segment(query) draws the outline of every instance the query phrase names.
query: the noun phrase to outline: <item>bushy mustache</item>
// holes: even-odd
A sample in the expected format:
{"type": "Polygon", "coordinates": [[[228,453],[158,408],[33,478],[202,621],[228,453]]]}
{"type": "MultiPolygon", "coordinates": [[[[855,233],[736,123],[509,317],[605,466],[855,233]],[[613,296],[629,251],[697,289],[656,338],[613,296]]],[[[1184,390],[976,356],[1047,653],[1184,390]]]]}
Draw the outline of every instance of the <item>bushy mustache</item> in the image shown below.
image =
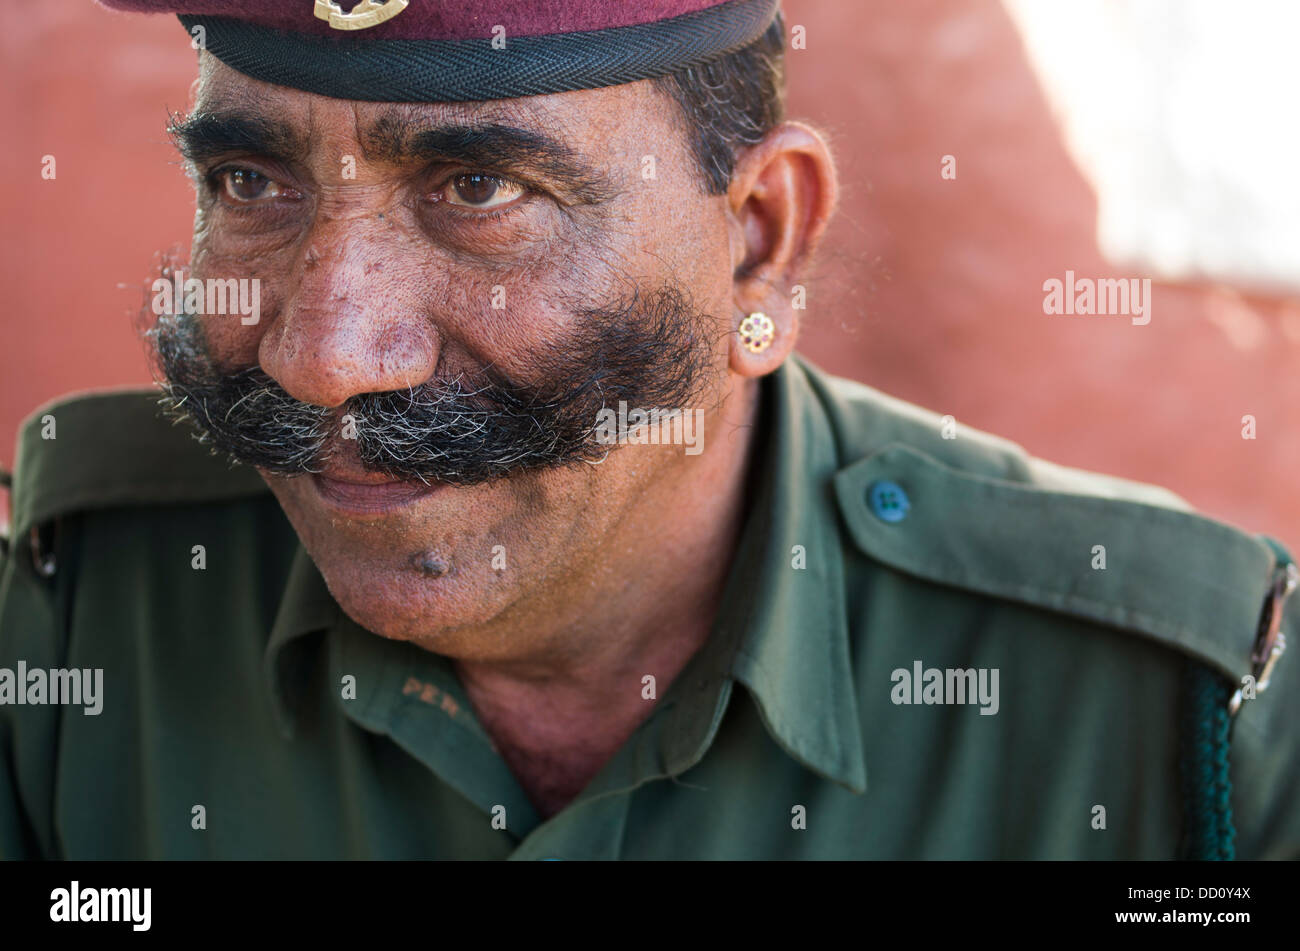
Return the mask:
{"type": "Polygon", "coordinates": [[[583,314],[586,333],[547,358],[533,361],[542,385],[520,385],[491,368],[439,378],[406,389],[355,395],[340,407],[326,408],[298,400],[257,367],[224,374],[216,369],[194,315],[161,315],[148,333],[162,378],[162,403],[170,413],[191,420],[205,442],[237,461],[289,476],[324,471],[341,446],[351,445],[364,468],[400,479],[475,485],[523,471],[600,461],[611,449],[593,438],[599,410],[624,400],[643,406],[686,406],[700,390],[710,369],[710,353],[700,334],[708,319],[695,311],[683,290],[666,286],[649,295],[637,293],[614,307],[583,314]]]}

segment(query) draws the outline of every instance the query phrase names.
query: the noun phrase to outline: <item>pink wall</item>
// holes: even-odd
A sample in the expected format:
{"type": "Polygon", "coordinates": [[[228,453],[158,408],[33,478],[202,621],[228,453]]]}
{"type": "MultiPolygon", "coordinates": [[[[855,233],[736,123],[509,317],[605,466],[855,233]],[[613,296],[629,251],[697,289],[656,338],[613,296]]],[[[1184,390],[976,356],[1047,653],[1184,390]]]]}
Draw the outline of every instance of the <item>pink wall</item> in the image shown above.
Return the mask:
{"type": "MultiPolygon", "coordinates": [[[[1287,477],[1300,470],[1300,375],[1285,372],[1300,358],[1300,300],[1267,299],[1229,288],[1158,285],[1150,324],[1044,316],[1042,282],[1069,269],[1082,276],[1140,276],[1104,265],[1092,239],[1096,202],[1065,152],[1009,20],[995,0],[860,2],[786,0],[787,20],[807,27],[808,49],[789,53],[792,115],[808,118],[831,134],[844,184],[842,209],[809,287],[805,352],[826,367],[1005,436],[1052,460],[1168,485],[1210,514],[1300,545],[1300,502],[1287,477]],[[947,182],[938,173],[942,155],[957,156],[958,178],[947,182]],[[1245,413],[1258,418],[1258,439],[1240,438],[1245,413]]],[[[17,422],[41,402],[73,390],[148,380],[142,349],[130,329],[155,252],[190,240],[191,193],[163,133],[167,109],[184,109],[195,56],[173,18],[112,15],[83,0],[26,5],[23,23],[1,33],[4,147],[0,197],[5,223],[0,267],[7,293],[0,357],[0,462],[10,465],[17,422]],[[41,156],[56,156],[57,179],[41,180],[41,156]]]]}

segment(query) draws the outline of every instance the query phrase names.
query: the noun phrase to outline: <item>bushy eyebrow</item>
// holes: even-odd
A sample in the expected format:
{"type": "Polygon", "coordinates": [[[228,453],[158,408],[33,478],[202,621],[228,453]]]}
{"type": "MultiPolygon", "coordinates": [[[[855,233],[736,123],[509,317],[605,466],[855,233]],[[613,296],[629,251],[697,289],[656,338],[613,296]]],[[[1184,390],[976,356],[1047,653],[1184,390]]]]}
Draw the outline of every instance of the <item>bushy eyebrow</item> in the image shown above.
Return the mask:
{"type": "Polygon", "coordinates": [[[308,151],[306,139],[283,125],[252,114],[224,111],[194,113],[183,120],[173,119],[167,130],[180,154],[191,163],[200,164],[230,153],[251,153],[287,162],[302,160],[308,151]]]}
{"type": "Polygon", "coordinates": [[[497,122],[453,123],[420,126],[413,120],[391,120],[377,122],[362,136],[367,155],[392,162],[445,161],[496,172],[507,176],[512,173],[540,179],[569,193],[576,201],[593,204],[607,201],[618,192],[610,178],[564,144],[545,133],[497,122]]]}

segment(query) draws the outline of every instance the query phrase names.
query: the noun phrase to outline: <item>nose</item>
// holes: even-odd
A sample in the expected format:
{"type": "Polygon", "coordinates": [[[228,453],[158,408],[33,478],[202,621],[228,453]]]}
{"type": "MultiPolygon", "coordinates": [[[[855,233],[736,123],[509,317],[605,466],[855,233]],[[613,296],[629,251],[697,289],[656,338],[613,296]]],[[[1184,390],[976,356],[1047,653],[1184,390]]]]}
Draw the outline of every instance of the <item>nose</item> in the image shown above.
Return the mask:
{"type": "Polygon", "coordinates": [[[311,235],[299,265],[301,277],[294,292],[284,302],[274,323],[268,328],[259,345],[260,367],[296,399],[322,407],[336,407],[358,394],[414,387],[432,378],[438,362],[439,346],[437,327],[424,316],[418,294],[421,281],[409,279],[410,267],[395,257],[392,245],[358,234],[348,235],[343,222],[340,227],[319,229],[311,235]]]}

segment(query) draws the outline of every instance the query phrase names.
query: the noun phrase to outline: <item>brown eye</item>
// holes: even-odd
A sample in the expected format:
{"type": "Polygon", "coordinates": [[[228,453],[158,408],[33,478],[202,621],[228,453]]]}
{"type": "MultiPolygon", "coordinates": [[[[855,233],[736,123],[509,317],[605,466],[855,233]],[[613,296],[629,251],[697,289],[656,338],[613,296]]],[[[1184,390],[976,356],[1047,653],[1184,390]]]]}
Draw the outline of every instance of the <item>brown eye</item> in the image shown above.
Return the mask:
{"type": "Polygon", "coordinates": [[[258,172],[249,169],[237,168],[221,172],[222,188],[226,196],[235,203],[247,203],[279,197],[288,191],[273,180],[258,172]]]}
{"type": "Polygon", "coordinates": [[[522,185],[498,177],[476,173],[457,175],[445,190],[445,198],[452,204],[477,208],[492,208],[507,204],[520,196],[524,190],[522,185]]]}

